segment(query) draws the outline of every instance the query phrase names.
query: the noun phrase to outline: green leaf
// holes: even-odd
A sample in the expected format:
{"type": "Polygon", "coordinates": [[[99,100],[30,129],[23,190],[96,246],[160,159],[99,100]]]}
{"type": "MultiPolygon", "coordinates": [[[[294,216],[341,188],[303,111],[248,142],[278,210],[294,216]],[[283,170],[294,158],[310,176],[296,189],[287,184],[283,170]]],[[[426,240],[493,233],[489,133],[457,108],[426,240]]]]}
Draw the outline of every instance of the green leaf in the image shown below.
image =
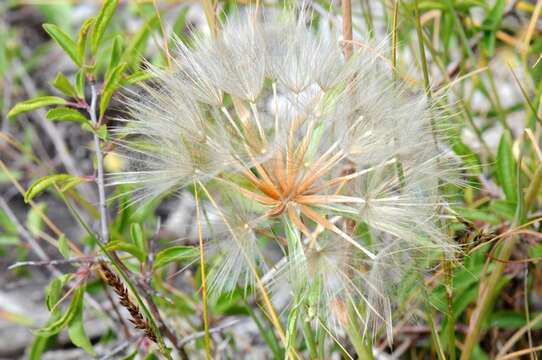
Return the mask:
{"type": "Polygon", "coordinates": [[[81,66],[82,64],[81,58],[79,54],[77,49],[77,45],[73,39],[61,29],[57,26],[53,24],[44,24],[43,27],[45,30],[57,43],[70,57],[76,65],[81,66]]]}
{"type": "Polygon", "coordinates": [[[127,64],[123,62],[110,71],[108,73],[105,81],[103,90],[102,95],[100,101],[100,119],[104,115],[110,100],[113,94],[119,85],[121,78],[125,68],[126,68],[127,64]]]}
{"type": "Polygon", "coordinates": [[[42,177],[35,181],[28,189],[25,194],[24,198],[25,202],[29,202],[31,200],[46,189],[54,184],[58,184],[61,187],[71,183],[71,187],[85,180],[82,178],[67,174],[55,174],[42,177]]]}
{"type": "Polygon", "coordinates": [[[0,77],[3,77],[6,72],[7,72],[8,68],[8,55],[7,57],[8,49],[8,31],[2,31],[0,34],[0,77]]]}
{"type": "Polygon", "coordinates": [[[64,107],[60,107],[51,109],[46,113],[46,118],[52,121],[56,121],[63,122],[67,121],[74,122],[85,123],[89,122],[88,118],[83,115],[82,113],[75,109],[64,107]]]}
{"type": "Polygon", "coordinates": [[[43,224],[42,213],[45,213],[47,206],[44,202],[37,204],[33,207],[29,211],[27,216],[26,223],[28,229],[32,236],[38,236],[42,232],[43,228],[43,224]]]}
{"type": "Polygon", "coordinates": [[[504,0],[497,0],[495,4],[484,20],[481,26],[482,29],[486,31],[484,33],[483,44],[486,49],[489,56],[493,56],[495,52],[496,34],[500,26],[501,21],[504,14],[505,6],[506,4],[504,0]]]}
{"type": "Polygon", "coordinates": [[[143,252],[146,252],[146,243],[144,237],[143,231],[141,225],[138,223],[132,223],[130,227],[130,233],[132,242],[143,252]]]}
{"type": "Polygon", "coordinates": [[[80,177],[73,177],[73,178],[66,181],[61,184],[60,191],[63,193],[67,191],[76,186],[82,182],[87,181],[87,179],[80,177]]]}
{"type": "Polygon", "coordinates": [[[491,201],[488,207],[489,212],[490,212],[503,218],[508,220],[513,221],[515,217],[516,208],[516,204],[505,200],[500,199],[496,199],[491,201]]]}
{"type": "MultiPolygon", "coordinates": [[[[47,307],[51,314],[47,324],[51,324],[57,321],[61,316],[60,312],[57,305],[62,296],[63,287],[74,274],[64,274],[55,278],[54,278],[46,288],[44,293],[47,307]]],[[[29,359],[36,360],[41,360],[41,355],[44,351],[51,336],[47,335],[37,335],[32,345],[29,357],[29,359]]]]}
{"type": "Polygon", "coordinates": [[[499,26],[501,22],[504,12],[506,4],[506,0],[496,0],[495,5],[491,9],[481,25],[482,29],[487,30],[496,30],[499,26]]]}
{"type": "Polygon", "coordinates": [[[83,70],[81,70],[77,73],[76,78],[76,85],[77,93],[79,98],[84,98],[85,90],[85,74],[83,70]]]}
{"type": "Polygon", "coordinates": [[[71,83],[65,76],[64,74],[58,72],[57,76],[53,82],[52,85],[67,96],[70,97],[77,98],[77,92],[75,88],[71,83]]]}
{"type": "Polygon", "coordinates": [[[136,258],[141,262],[145,262],[144,261],[146,257],[146,253],[140,250],[136,245],[119,240],[115,240],[108,243],[104,248],[108,251],[123,251],[128,253],[132,255],[136,258]]]}
{"type": "Polygon", "coordinates": [[[531,245],[528,249],[528,253],[530,258],[542,258],[542,243],[538,243],[531,245]]]}
{"type": "MultiPolygon", "coordinates": [[[[184,42],[187,38],[185,30],[186,29],[187,17],[190,7],[184,7],[180,9],[179,14],[178,14],[172,29],[173,34],[177,37],[184,42]]],[[[174,37],[171,38],[172,46],[174,43],[174,37]]]]}
{"type": "Polygon", "coordinates": [[[85,289],[84,287],[80,287],[76,289],[71,302],[67,310],[62,316],[45,327],[37,331],[37,335],[42,336],[48,336],[55,335],[68,325],[77,313],[78,308],[83,299],[85,289]]]}
{"type": "Polygon", "coordinates": [[[92,35],[91,42],[91,50],[93,54],[96,54],[98,48],[101,40],[106,30],[115,11],[118,4],[118,0],[105,0],[100,11],[99,15],[97,16],[92,35]]]}
{"type": "Polygon", "coordinates": [[[85,53],[87,40],[89,31],[91,27],[94,24],[95,18],[93,17],[86,19],[85,21],[82,25],[79,32],[79,35],[77,43],[78,48],[78,52],[80,59],[85,60],[85,53]]]}
{"type": "Polygon", "coordinates": [[[33,341],[29,356],[28,357],[29,360],[40,360],[42,359],[42,355],[45,350],[47,346],[48,341],[50,337],[48,336],[36,336],[33,341]]]}
{"type": "Polygon", "coordinates": [[[45,297],[46,303],[48,310],[52,312],[61,297],[63,287],[67,278],[66,276],[61,276],[53,279],[50,283],[45,290],[45,297]]]}
{"type": "MultiPolygon", "coordinates": [[[[500,310],[494,312],[490,315],[489,324],[492,328],[502,328],[508,330],[516,330],[526,325],[527,321],[524,314],[508,310],[500,310]]],[[[532,328],[537,330],[542,328],[542,321],[540,321],[532,328]]],[[[536,317],[538,314],[531,314],[531,319],[536,317]]]]}
{"type": "Polygon", "coordinates": [[[129,67],[133,68],[137,68],[141,60],[141,55],[147,42],[149,36],[152,29],[159,25],[158,18],[155,16],[150,19],[147,22],[136,35],[132,38],[125,51],[121,60],[128,63],[129,67]]]}
{"type": "Polygon", "coordinates": [[[15,235],[9,235],[0,233],[0,246],[11,246],[18,245],[20,242],[19,236],[15,235]]]}
{"type": "Polygon", "coordinates": [[[514,203],[517,203],[517,189],[518,185],[517,176],[517,165],[512,153],[512,138],[509,132],[507,130],[502,136],[498,146],[496,162],[497,172],[497,178],[505,194],[507,200],[514,203]]]}
{"type": "Polygon", "coordinates": [[[85,131],[87,131],[96,135],[102,140],[104,141],[104,142],[108,140],[108,132],[106,124],[101,125],[98,129],[95,129],[90,122],[85,122],[87,123],[82,124],[81,129],[85,131]]]}
{"type": "Polygon", "coordinates": [[[62,98],[54,96],[41,96],[33,99],[27,100],[19,103],[14,106],[7,114],[8,118],[10,118],[22,113],[34,110],[38,108],[50,105],[61,105],[66,104],[66,100],[62,98]]]}
{"type": "Polygon", "coordinates": [[[58,249],[61,254],[65,259],[69,259],[71,256],[71,251],[66,238],[65,234],[61,234],[61,235],[58,240],[58,249]]]}
{"type": "Polygon", "coordinates": [[[287,329],[286,338],[286,346],[287,350],[291,349],[294,345],[295,347],[297,328],[297,321],[299,313],[300,304],[296,304],[290,311],[288,317],[287,329]]]}
{"type": "Polygon", "coordinates": [[[174,246],[169,248],[162,250],[157,253],[154,265],[153,267],[157,269],[175,261],[188,260],[192,260],[198,256],[198,249],[194,247],[186,246],[174,246]]]}
{"type": "Polygon", "coordinates": [[[0,225],[3,229],[2,233],[9,234],[18,234],[17,226],[15,224],[9,217],[2,208],[1,210],[0,208],[0,225]]]}
{"type": "Polygon", "coordinates": [[[83,296],[76,306],[74,314],[69,322],[68,327],[68,333],[69,337],[73,344],[89,353],[93,355],[95,354],[93,347],[84,329],[83,322],[83,296]]]}
{"type": "Polygon", "coordinates": [[[123,49],[122,47],[122,43],[123,41],[121,36],[117,35],[114,40],[113,43],[108,70],[108,72],[115,68],[119,63],[121,58],[123,49]]]}
{"type": "Polygon", "coordinates": [[[455,207],[454,205],[453,209],[462,217],[468,220],[473,221],[482,221],[487,223],[496,225],[501,223],[501,221],[496,215],[491,212],[485,211],[482,209],[477,209],[462,207],[455,207]]]}
{"type": "Polygon", "coordinates": [[[141,81],[144,81],[151,78],[152,76],[146,71],[137,71],[124,78],[121,84],[125,85],[129,85],[134,84],[141,81]]]}

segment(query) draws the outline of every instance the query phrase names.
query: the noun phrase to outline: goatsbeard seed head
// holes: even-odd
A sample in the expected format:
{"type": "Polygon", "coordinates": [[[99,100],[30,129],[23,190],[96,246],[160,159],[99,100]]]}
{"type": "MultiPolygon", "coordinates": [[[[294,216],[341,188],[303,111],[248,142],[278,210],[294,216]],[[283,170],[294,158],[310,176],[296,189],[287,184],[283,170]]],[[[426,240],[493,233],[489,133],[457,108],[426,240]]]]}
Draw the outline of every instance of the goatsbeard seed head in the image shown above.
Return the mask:
{"type": "Polygon", "coordinates": [[[315,319],[326,319],[340,327],[351,320],[363,326],[365,334],[374,334],[384,324],[390,337],[393,299],[404,269],[407,273],[416,267],[416,258],[428,251],[452,254],[454,250],[443,230],[441,183],[449,171],[439,145],[439,131],[432,129],[431,120],[442,121],[442,114],[423,94],[414,92],[392,78],[392,69],[383,58],[381,46],[368,44],[357,48],[349,59],[344,59],[339,42],[332,37],[323,37],[307,26],[304,16],[280,21],[277,17],[248,15],[228,21],[217,38],[198,38],[192,48],[178,42],[177,56],[169,70],[152,68],[153,81],[141,86],[141,92],[126,101],[128,112],[124,126],[117,129],[119,148],[124,150],[130,170],[111,175],[112,184],[134,184],[136,201],[193,185],[199,193],[200,210],[208,215],[197,217],[210,229],[207,250],[215,260],[209,273],[210,291],[216,295],[240,285],[249,287],[257,282],[273,290],[286,285],[297,299],[306,299],[309,314],[315,319]],[[274,265],[264,253],[281,247],[285,256],[274,265]]]}

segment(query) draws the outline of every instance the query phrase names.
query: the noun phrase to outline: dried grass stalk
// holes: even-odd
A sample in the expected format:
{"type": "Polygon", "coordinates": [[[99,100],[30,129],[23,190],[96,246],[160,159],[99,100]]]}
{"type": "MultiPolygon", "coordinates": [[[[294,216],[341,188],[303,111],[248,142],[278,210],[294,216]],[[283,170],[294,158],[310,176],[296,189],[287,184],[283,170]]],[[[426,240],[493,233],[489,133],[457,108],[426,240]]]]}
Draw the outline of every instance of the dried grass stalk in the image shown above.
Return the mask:
{"type": "Polygon", "coordinates": [[[120,304],[127,309],[131,316],[130,322],[134,325],[135,328],[142,330],[147,338],[158,344],[156,335],[154,330],[147,320],[140,311],[139,307],[131,299],[126,288],[118,276],[110,269],[106,263],[102,261],[100,264],[100,268],[105,276],[106,283],[113,288],[120,300],[120,304]]]}

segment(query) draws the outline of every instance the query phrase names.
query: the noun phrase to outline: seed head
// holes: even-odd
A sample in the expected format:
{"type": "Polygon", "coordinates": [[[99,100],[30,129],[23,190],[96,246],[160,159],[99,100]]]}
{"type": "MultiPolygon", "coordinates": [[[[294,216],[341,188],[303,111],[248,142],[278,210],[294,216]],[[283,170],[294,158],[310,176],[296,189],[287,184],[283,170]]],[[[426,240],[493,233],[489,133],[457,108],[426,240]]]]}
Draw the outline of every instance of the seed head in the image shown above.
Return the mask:
{"type": "Polygon", "coordinates": [[[209,274],[210,289],[213,294],[260,282],[271,288],[287,285],[294,298],[302,302],[310,319],[333,322],[339,328],[351,321],[362,325],[366,333],[373,334],[384,324],[390,337],[393,300],[403,269],[414,265],[416,256],[427,249],[450,254],[453,250],[442,229],[440,184],[448,173],[439,143],[439,133],[432,128],[430,120],[440,121],[441,113],[421,94],[392,79],[392,70],[383,58],[381,46],[366,44],[360,47],[346,60],[336,39],[320,35],[308,26],[304,14],[282,20],[277,16],[249,14],[227,21],[217,39],[197,38],[192,48],[178,42],[178,53],[171,70],[152,69],[153,81],[141,87],[141,93],[127,101],[129,112],[125,126],[117,129],[119,142],[129,160],[129,171],[112,175],[112,184],[131,183],[136,185],[138,200],[195,185],[220,222],[211,226],[212,237],[208,244],[217,258],[209,274]],[[266,253],[271,247],[282,248],[285,257],[275,263],[266,253]]]}

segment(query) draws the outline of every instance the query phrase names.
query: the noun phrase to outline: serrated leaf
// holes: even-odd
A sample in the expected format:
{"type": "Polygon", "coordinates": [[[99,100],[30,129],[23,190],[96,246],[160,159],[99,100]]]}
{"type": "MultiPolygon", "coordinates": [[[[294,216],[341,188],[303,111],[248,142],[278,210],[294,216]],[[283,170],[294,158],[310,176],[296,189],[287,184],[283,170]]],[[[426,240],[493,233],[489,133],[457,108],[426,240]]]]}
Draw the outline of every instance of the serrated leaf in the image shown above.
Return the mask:
{"type": "Polygon", "coordinates": [[[37,180],[29,187],[24,196],[25,203],[31,200],[36,196],[55,183],[61,186],[65,185],[67,182],[71,182],[79,178],[78,183],[84,180],[82,178],[67,174],[55,174],[42,177],[37,180]]]}
{"type": "Polygon", "coordinates": [[[198,251],[196,248],[188,246],[175,246],[159,251],[156,256],[154,266],[156,269],[164,266],[170,263],[175,261],[188,260],[192,260],[198,256],[198,251]]]}
{"type": "Polygon", "coordinates": [[[48,336],[55,335],[68,325],[73,318],[75,316],[81,301],[83,300],[84,291],[84,287],[80,287],[76,289],[71,302],[67,310],[62,316],[45,327],[37,331],[37,336],[48,336]]]}
{"type": "Polygon", "coordinates": [[[104,0],[103,4],[99,14],[96,19],[91,40],[91,49],[93,54],[95,54],[99,46],[101,40],[109,24],[118,4],[118,0],[104,0]]]}
{"type": "Polygon", "coordinates": [[[44,24],[43,27],[45,30],[55,41],[68,55],[73,60],[76,65],[81,66],[82,64],[81,58],[79,55],[77,45],[74,40],[59,27],[53,24],[44,24]]]}
{"type": "Polygon", "coordinates": [[[144,237],[143,231],[141,225],[138,223],[132,223],[130,227],[130,233],[132,242],[143,252],[147,251],[146,250],[146,243],[144,237]]]}
{"type": "Polygon", "coordinates": [[[82,25],[79,32],[79,35],[77,43],[78,49],[78,53],[80,58],[84,63],[85,57],[85,53],[87,40],[89,31],[91,27],[94,24],[95,18],[93,17],[86,19],[85,21],[82,25]]]}
{"type": "Polygon", "coordinates": [[[517,203],[517,188],[518,184],[517,179],[517,165],[512,152],[512,138],[509,132],[507,130],[501,137],[498,148],[496,162],[497,178],[505,194],[507,200],[514,203],[517,203]]]}
{"type": "Polygon", "coordinates": [[[76,307],[75,312],[68,324],[68,333],[69,337],[73,344],[89,353],[93,355],[95,354],[92,344],[89,339],[84,329],[83,314],[83,310],[84,298],[82,297],[76,307]]]}
{"type": "Polygon", "coordinates": [[[110,100],[113,94],[118,87],[125,68],[127,64],[123,62],[110,71],[107,75],[104,85],[104,87],[100,101],[100,119],[104,115],[110,100]]]}
{"type": "Polygon", "coordinates": [[[77,92],[75,88],[71,83],[66,77],[63,73],[58,73],[57,76],[53,82],[52,85],[64,94],[69,97],[77,98],[77,92]]]}
{"type": "Polygon", "coordinates": [[[54,96],[41,96],[32,99],[21,102],[15,105],[7,114],[8,118],[11,118],[19,114],[37,109],[43,107],[51,105],[62,105],[66,104],[66,100],[62,98],[54,96]]]}
{"type": "Polygon", "coordinates": [[[89,122],[88,118],[83,115],[82,113],[75,109],[64,107],[59,107],[57,108],[51,109],[47,112],[46,117],[48,120],[61,122],[68,121],[74,122],[85,123],[89,122]]]}

